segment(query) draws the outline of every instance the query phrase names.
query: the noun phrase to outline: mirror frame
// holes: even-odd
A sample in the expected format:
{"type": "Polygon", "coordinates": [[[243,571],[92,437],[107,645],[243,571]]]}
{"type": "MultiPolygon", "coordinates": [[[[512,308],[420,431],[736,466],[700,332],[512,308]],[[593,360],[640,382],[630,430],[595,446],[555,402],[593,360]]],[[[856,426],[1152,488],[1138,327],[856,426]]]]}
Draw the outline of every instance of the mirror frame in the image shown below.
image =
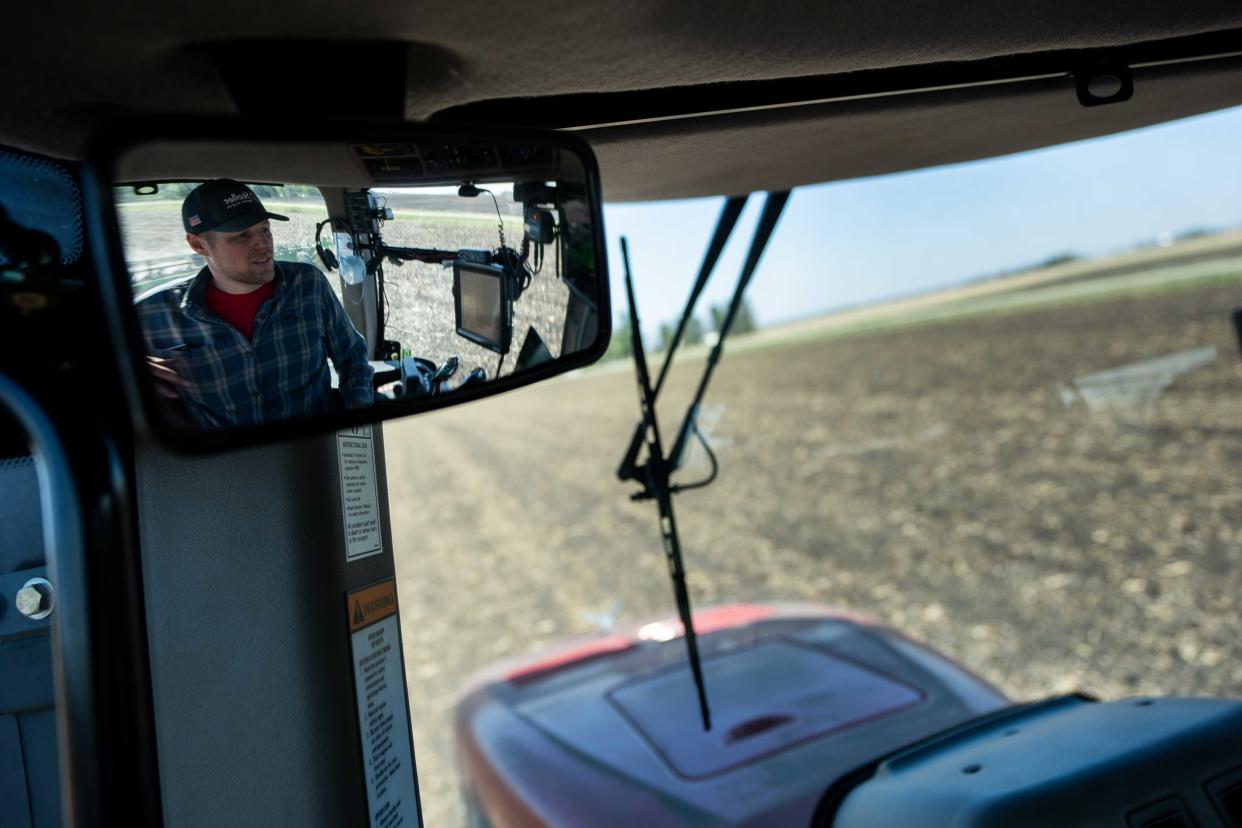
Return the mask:
{"type": "Polygon", "coordinates": [[[82,170],[83,192],[99,294],[135,428],[164,445],[182,453],[203,454],[306,437],[463,404],[539,382],[595,362],[604,355],[611,337],[612,313],[599,169],[594,153],[586,142],[572,133],[489,127],[358,121],[319,123],[308,129],[304,123],[245,118],[131,118],[99,132],[91,140],[82,170]],[[172,427],[160,414],[152,383],[147,377],[145,365],[146,352],[138,322],[113,189],[116,165],[126,151],[144,144],[166,141],[341,142],[357,143],[358,139],[387,142],[451,140],[486,142],[526,141],[576,153],[583,164],[592,218],[596,269],[600,279],[598,335],[595,345],[571,355],[440,397],[400,398],[367,409],[247,426],[235,429],[192,433],[172,427]]]}

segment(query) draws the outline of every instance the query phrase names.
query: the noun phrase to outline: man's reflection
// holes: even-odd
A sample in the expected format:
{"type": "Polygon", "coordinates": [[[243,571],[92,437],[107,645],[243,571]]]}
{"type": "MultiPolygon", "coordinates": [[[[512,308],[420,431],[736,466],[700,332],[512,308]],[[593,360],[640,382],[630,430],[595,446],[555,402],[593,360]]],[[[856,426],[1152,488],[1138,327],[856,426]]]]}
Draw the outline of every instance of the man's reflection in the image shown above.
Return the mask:
{"type": "Polygon", "coordinates": [[[253,191],[237,181],[221,179],[204,182],[187,196],[181,210],[188,245],[206,260],[206,266],[191,279],[158,288],[135,300],[148,352],[149,367],[162,397],[180,401],[186,414],[201,429],[218,429],[326,413],[340,407],[359,408],[373,404],[372,369],[368,363],[365,339],[356,331],[321,271],[308,264],[275,261],[270,220],[288,221],[287,217],[267,212],[253,191]],[[339,376],[339,394],[331,387],[330,358],[339,376]]]}

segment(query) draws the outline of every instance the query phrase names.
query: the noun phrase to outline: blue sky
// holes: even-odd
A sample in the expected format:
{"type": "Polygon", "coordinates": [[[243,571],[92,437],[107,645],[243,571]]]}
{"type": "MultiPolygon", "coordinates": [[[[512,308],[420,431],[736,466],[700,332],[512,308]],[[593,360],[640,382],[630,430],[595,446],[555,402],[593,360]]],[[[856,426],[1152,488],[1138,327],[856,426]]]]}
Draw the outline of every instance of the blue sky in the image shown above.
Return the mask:
{"type": "MultiPolygon", "coordinates": [[[[1095,257],[1198,227],[1242,226],[1242,107],[1137,131],[990,160],[847,182],[804,187],[794,191],[747,294],[760,325],[813,316],[832,309],[939,287],[1037,262],[1064,251],[1095,257]]],[[[678,318],[724,199],[707,199],[604,206],[615,316],[626,312],[619,236],[628,237],[644,333],[678,318]]],[[[748,204],[699,307],[728,301],[763,201],[755,195],[748,204]]]]}

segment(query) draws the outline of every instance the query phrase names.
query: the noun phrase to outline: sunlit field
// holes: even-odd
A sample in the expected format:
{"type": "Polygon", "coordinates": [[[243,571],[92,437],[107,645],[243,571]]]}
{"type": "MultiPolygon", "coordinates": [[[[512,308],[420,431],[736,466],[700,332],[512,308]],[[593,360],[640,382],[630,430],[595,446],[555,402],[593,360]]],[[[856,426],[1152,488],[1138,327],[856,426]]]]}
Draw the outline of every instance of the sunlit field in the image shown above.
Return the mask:
{"type": "MultiPolygon", "coordinates": [[[[1242,694],[1237,595],[1242,593],[1242,490],[1233,483],[1242,462],[1242,370],[1229,311],[1242,301],[1242,268],[1222,254],[1193,272],[1101,269],[1050,282],[1016,283],[943,302],[910,302],[901,310],[758,333],[730,344],[705,403],[721,476],[710,488],[677,497],[691,596],[697,606],[774,599],[841,605],[887,622],[943,651],[1020,701],[1078,690],[1109,698],[1132,694],[1242,694]]],[[[591,617],[614,609],[624,618],[674,613],[653,504],[632,502],[614,474],[639,412],[632,369],[615,362],[551,383],[386,426],[389,494],[403,612],[405,655],[424,808],[428,825],[461,825],[450,731],[453,699],[470,673],[490,661],[595,629],[591,617]]],[[[701,352],[674,370],[660,406],[665,432],[672,434],[701,371],[701,352]]],[[[680,477],[686,483],[708,473],[700,451],[680,477]]]]}

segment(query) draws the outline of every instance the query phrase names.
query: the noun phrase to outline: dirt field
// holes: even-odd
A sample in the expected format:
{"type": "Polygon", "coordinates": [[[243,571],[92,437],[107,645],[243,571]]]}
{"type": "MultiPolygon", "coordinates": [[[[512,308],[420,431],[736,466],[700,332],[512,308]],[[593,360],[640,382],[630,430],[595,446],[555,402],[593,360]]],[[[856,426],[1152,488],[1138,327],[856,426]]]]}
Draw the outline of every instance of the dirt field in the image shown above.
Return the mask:
{"type": "MultiPolygon", "coordinates": [[[[1242,370],[1228,312],[1242,297],[1242,283],[1122,297],[767,348],[725,357],[706,402],[726,407],[713,439],[721,476],[711,488],[678,497],[677,505],[692,594],[697,605],[764,599],[805,600],[842,605],[885,620],[962,661],[1019,700],[1079,689],[1107,698],[1136,693],[1242,694],[1242,650],[1236,598],[1242,591],[1242,490],[1234,482],[1242,459],[1242,370]],[[1128,404],[1098,412],[1064,404],[1060,388],[1077,376],[1211,344],[1218,350],[1213,364],[1179,377],[1149,406],[1128,404]]],[[[461,408],[387,425],[388,472],[416,747],[427,825],[461,824],[449,727],[453,696],[471,671],[492,660],[593,629],[584,615],[620,602],[622,617],[674,612],[652,504],[632,504],[613,474],[638,412],[632,370],[606,368],[461,408]]],[[[699,365],[683,365],[666,388],[663,425],[671,433],[698,376],[699,365]]]]}

